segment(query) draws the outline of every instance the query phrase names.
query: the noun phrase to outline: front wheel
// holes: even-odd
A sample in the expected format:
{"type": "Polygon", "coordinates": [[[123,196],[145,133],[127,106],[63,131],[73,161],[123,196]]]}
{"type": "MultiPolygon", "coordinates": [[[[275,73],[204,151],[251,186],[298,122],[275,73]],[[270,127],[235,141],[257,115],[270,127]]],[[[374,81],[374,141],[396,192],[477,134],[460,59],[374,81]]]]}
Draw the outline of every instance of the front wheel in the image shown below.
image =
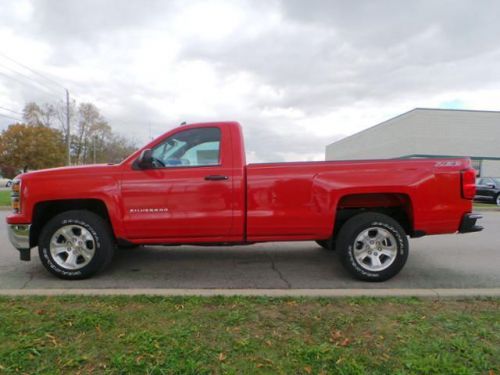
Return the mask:
{"type": "Polygon", "coordinates": [[[495,201],[496,205],[500,207],[500,193],[495,197],[495,201]]]}
{"type": "Polygon", "coordinates": [[[74,210],[61,213],[53,218],[43,227],[39,240],[39,255],[42,263],[48,271],[62,279],[82,279],[90,277],[104,268],[112,259],[114,247],[110,228],[105,220],[93,212],[82,210],[74,210]]]}
{"type": "Polygon", "coordinates": [[[409,250],[407,237],[405,232],[398,222],[386,215],[377,213],[362,213],[351,218],[341,227],[337,240],[337,248],[342,264],[355,278],[366,281],[385,281],[399,273],[407,261],[409,250]]]}

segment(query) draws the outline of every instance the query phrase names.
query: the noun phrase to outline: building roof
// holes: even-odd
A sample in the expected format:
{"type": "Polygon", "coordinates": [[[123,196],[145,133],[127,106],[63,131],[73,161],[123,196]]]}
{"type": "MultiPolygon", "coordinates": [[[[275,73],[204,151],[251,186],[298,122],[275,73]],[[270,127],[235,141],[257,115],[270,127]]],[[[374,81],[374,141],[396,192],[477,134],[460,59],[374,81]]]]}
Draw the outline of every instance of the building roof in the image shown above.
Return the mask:
{"type": "Polygon", "coordinates": [[[339,144],[343,142],[359,135],[363,133],[371,131],[379,127],[388,125],[402,118],[407,117],[416,113],[421,112],[428,112],[435,111],[455,113],[460,112],[486,113],[492,113],[500,115],[500,111],[486,110],[457,109],[432,108],[418,107],[398,115],[372,126],[353,134],[331,143],[326,146],[327,147],[334,144],[339,144]]]}

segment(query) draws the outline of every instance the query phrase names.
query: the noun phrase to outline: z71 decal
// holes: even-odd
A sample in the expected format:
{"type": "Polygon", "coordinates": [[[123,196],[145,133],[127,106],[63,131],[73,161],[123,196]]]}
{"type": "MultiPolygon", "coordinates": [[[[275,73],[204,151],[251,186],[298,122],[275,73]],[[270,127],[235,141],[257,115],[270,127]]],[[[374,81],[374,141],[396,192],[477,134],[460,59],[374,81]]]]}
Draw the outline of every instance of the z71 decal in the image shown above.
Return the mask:
{"type": "Polygon", "coordinates": [[[436,167],[454,167],[462,165],[460,161],[440,161],[435,164],[436,167]]]}

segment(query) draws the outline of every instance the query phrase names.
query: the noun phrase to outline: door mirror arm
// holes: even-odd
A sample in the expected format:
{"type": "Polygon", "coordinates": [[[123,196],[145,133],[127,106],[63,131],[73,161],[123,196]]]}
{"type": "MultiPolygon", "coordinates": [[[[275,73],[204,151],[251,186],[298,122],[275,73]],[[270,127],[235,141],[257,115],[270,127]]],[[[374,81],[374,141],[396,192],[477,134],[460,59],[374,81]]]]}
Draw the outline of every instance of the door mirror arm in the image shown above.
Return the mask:
{"type": "Polygon", "coordinates": [[[150,149],[144,149],[137,160],[137,166],[141,169],[151,169],[154,167],[153,162],[152,150],[150,149]]]}

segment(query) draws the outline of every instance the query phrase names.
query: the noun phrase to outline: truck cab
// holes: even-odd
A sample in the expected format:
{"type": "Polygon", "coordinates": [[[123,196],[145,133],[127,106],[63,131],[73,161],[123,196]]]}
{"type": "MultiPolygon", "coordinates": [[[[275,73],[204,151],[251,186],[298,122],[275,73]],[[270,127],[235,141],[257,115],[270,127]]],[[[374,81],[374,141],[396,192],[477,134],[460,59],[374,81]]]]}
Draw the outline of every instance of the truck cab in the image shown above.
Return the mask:
{"type": "Polygon", "coordinates": [[[212,242],[243,241],[244,229],[244,209],[245,193],[244,174],[245,163],[243,146],[238,140],[242,139],[241,128],[235,123],[210,123],[182,126],[176,131],[144,149],[137,155],[126,161],[120,180],[123,223],[127,238],[134,241],[181,241],[212,242]]]}

